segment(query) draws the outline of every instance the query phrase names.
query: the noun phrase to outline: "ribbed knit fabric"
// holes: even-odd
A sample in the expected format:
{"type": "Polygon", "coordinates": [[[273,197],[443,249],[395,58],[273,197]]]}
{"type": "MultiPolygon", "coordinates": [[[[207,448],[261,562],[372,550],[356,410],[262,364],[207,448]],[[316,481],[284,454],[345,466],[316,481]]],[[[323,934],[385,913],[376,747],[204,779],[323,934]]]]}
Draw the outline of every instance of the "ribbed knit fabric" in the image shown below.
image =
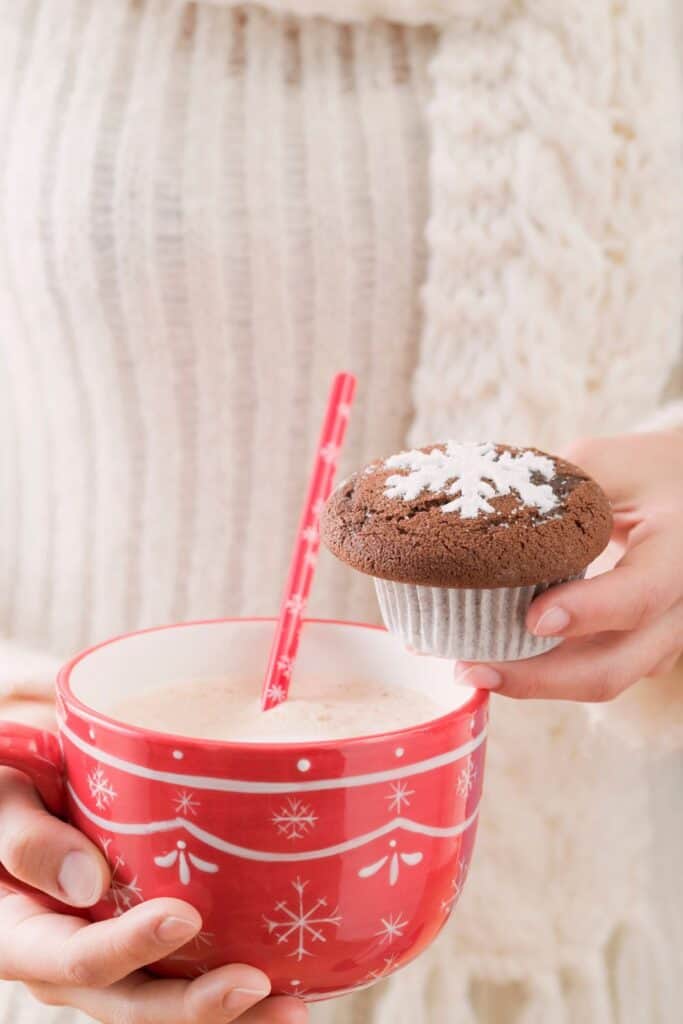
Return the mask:
{"type": "MultiPolygon", "coordinates": [[[[210,615],[274,613],[329,378],[336,366],[354,370],[363,382],[345,460],[347,467],[402,444],[412,413],[408,392],[417,361],[427,179],[426,66],[433,40],[432,33],[285,23],[253,10],[249,15],[155,0],[142,4],[72,0],[57,5],[23,0],[3,16],[2,128],[1,318],[3,343],[0,449],[2,481],[0,560],[11,586],[2,587],[0,619],[6,632],[58,654],[132,625],[210,615]]],[[[321,564],[314,611],[366,618],[375,609],[370,586],[328,561],[321,564]]]]}
{"type": "MultiPolygon", "coordinates": [[[[291,14],[301,18],[322,17],[343,23],[367,23],[379,19],[385,19],[397,24],[413,26],[424,25],[438,26],[456,18],[468,22],[490,21],[512,6],[511,0],[343,0],[259,0],[259,6],[279,14],[291,14]]],[[[207,3],[226,8],[234,8],[244,6],[240,0],[201,0],[207,3]]]]}
{"type": "MultiPolygon", "coordinates": [[[[408,443],[444,436],[530,441],[553,449],[577,433],[626,430],[654,412],[676,379],[681,296],[680,126],[683,94],[667,44],[673,36],[668,0],[524,0],[353,0],[275,0],[262,6],[156,0],[15,0],[0,16],[0,628],[7,642],[0,663],[2,692],[46,692],[54,656],[124,629],[175,619],[275,612],[328,379],[339,366],[356,370],[362,384],[341,472],[408,443]]],[[[314,1022],[346,1024],[676,1024],[673,984],[680,944],[665,926],[683,841],[667,817],[662,777],[651,801],[645,760],[604,733],[591,733],[579,707],[495,705],[486,800],[472,875],[454,921],[433,950],[378,989],[314,1011],[314,1022]]],[[[369,582],[322,557],[311,612],[357,619],[378,617],[369,582]]],[[[15,987],[0,991],[1,1024],[71,1024],[76,1015],[36,1007],[15,987]]],[[[680,793],[680,761],[672,763],[666,793],[680,793]]]]}

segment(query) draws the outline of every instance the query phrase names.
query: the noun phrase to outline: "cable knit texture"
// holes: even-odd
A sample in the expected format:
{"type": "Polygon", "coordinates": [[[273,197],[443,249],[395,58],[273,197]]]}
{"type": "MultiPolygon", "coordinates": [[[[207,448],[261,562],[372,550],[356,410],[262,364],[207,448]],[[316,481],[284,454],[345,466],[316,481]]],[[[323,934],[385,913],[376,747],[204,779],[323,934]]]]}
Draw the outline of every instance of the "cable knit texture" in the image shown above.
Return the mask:
{"type": "MultiPolygon", "coordinates": [[[[0,625],[3,693],[47,693],[56,658],[112,633],[166,620],[275,611],[328,378],[340,366],[359,373],[361,389],[341,472],[406,445],[445,436],[486,437],[556,449],[576,433],[625,431],[655,415],[677,424],[681,407],[658,413],[665,394],[675,398],[681,322],[680,81],[670,44],[674,36],[668,0],[349,0],[295,0],[237,7],[227,0],[191,5],[172,0],[17,0],[0,15],[0,625]]],[[[661,760],[656,771],[605,729],[592,730],[579,707],[495,703],[487,790],[474,867],[453,924],[425,956],[378,988],[312,1011],[315,1024],[676,1024],[682,946],[675,866],[683,857],[683,838],[665,811],[681,789],[680,759],[661,760]]],[[[368,581],[322,558],[311,612],[355,619],[377,618],[368,581]]],[[[2,1024],[73,1024],[77,1014],[36,1007],[17,986],[0,990],[2,1024]]],[[[648,727],[657,732],[663,701],[648,699],[648,727]]],[[[669,717],[679,713],[683,688],[670,684],[669,717]]],[[[636,719],[630,710],[614,710],[621,727],[636,719]]]]}

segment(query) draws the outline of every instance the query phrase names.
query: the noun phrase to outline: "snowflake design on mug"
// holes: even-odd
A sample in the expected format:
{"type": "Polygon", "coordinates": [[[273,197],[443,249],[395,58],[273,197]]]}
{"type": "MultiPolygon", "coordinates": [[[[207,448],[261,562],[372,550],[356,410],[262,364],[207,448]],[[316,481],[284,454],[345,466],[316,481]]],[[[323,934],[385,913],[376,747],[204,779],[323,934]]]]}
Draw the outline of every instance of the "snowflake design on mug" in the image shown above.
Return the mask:
{"type": "Polygon", "coordinates": [[[394,811],[400,815],[405,804],[406,808],[410,806],[411,800],[410,798],[414,795],[415,791],[408,788],[407,783],[403,782],[391,783],[390,792],[385,798],[388,802],[388,809],[390,812],[394,811]]]}
{"type": "Polygon", "coordinates": [[[211,947],[215,937],[213,932],[202,930],[192,940],[194,945],[197,949],[201,949],[203,947],[211,947]]]}
{"type": "Polygon", "coordinates": [[[325,929],[339,926],[343,920],[337,907],[332,911],[327,911],[327,901],[323,898],[316,899],[306,910],[305,892],[309,882],[298,877],[291,883],[296,895],[292,908],[287,900],[278,901],[274,909],[274,914],[279,916],[268,917],[264,914],[264,923],[270,935],[276,935],[278,944],[285,944],[292,940],[295,948],[288,954],[300,961],[306,956],[315,956],[307,946],[316,942],[323,943],[327,941],[325,929]]]}
{"type": "Polygon", "coordinates": [[[194,793],[183,790],[178,792],[174,800],[174,805],[176,813],[186,816],[196,816],[197,810],[201,805],[199,800],[195,799],[194,793]]]}
{"type": "Polygon", "coordinates": [[[318,819],[311,807],[297,798],[289,798],[286,804],[281,807],[273,816],[271,820],[276,827],[278,832],[291,840],[299,839],[309,831],[313,829],[318,819]]]}
{"type": "Polygon", "coordinates": [[[381,941],[380,945],[390,944],[397,938],[403,936],[403,932],[408,923],[400,911],[397,915],[390,914],[385,918],[381,918],[381,925],[380,930],[375,933],[376,936],[381,937],[381,941]]]}
{"type": "Polygon", "coordinates": [[[125,868],[125,860],[117,855],[112,870],[110,888],[105,897],[114,904],[114,916],[120,916],[136,904],[143,901],[143,895],[138,883],[138,876],[136,875],[126,881],[121,874],[121,869],[125,868]]]}
{"type": "Polygon", "coordinates": [[[399,964],[399,956],[395,954],[390,954],[389,956],[384,958],[384,966],[378,970],[371,971],[365,976],[369,980],[379,980],[396,970],[399,964]]]}
{"type": "Polygon", "coordinates": [[[88,783],[91,795],[95,799],[95,804],[98,809],[104,809],[116,798],[117,793],[106,776],[102,767],[99,765],[88,774],[88,783]]]}
{"type": "Polygon", "coordinates": [[[463,797],[467,797],[472,789],[477,775],[476,768],[471,758],[468,758],[465,767],[460,771],[456,785],[457,795],[463,797]]]}
{"type": "Polygon", "coordinates": [[[467,862],[461,859],[458,864],[458,871],[455,877],[451,881],[452,894],[441,902],[441,909],[444,914],[449,914],[457,902],[461,894],[467,874],[469,866],[467,862]]]}

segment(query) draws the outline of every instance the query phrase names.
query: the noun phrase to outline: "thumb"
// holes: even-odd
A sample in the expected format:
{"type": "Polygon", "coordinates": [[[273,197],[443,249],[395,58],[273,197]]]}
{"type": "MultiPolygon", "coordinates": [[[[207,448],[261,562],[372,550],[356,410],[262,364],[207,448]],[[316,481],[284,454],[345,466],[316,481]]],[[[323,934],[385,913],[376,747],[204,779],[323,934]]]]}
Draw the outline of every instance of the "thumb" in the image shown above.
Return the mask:
{"type": "Polygon", "coordinates": [[[0,862],[11,875],[20,881],[74,907],[88,907],[99,901],[110,885],[110,872],[106,861],[98,849],[79,831],[49,814],[45,809],[30,782],[20,773],[3,768],[0,772],[0,862]]]}

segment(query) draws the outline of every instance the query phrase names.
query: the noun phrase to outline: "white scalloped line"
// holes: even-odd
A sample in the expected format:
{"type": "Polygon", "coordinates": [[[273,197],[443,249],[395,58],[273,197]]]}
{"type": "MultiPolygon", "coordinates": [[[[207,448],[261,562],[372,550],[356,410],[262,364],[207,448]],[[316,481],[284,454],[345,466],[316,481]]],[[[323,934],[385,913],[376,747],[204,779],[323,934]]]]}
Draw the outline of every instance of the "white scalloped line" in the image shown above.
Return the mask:
{"type": "Polygon", "coordinates": [[[434,838],[452,838],[464,833],[472,824],[478,815],[479,805],[465,821],[450,827],[427,826],[404,818],[396,818],[377,829],[358,837],[333,846],[311,851],[281,852],[260,851],[236,845],[211,834],[194,823],[181,818],[145,823],[117,823],[96,815],[77,796],[71,785],[67,784],[69,794],[80,811],[93,823],[105,831],[126,835],[147,835],[172,831],[178,829],[184,830],[203,843],[221,852],[244,859],[267,862],[292,863],[319,859],[342,854],[366,845],[395,831],[401,830],[434,838]]]}
{"type": "Polygon", "coordinates": [[[258,782],[183,774],[157,770],[129,762],[87,743],[76,734],[63,721],[59,723],[61,732],[79,749],[97,761],[133,775],[182,787],[228,792],[265,794],[344,789],[396,780],[434,770],[459,760],[470,754],[483,743],[488,731],[487,726],[476,736],[458,748],[417,763],[407,764],[391,770],[333,779],[323,779],[306,782],[258,782]]]}

